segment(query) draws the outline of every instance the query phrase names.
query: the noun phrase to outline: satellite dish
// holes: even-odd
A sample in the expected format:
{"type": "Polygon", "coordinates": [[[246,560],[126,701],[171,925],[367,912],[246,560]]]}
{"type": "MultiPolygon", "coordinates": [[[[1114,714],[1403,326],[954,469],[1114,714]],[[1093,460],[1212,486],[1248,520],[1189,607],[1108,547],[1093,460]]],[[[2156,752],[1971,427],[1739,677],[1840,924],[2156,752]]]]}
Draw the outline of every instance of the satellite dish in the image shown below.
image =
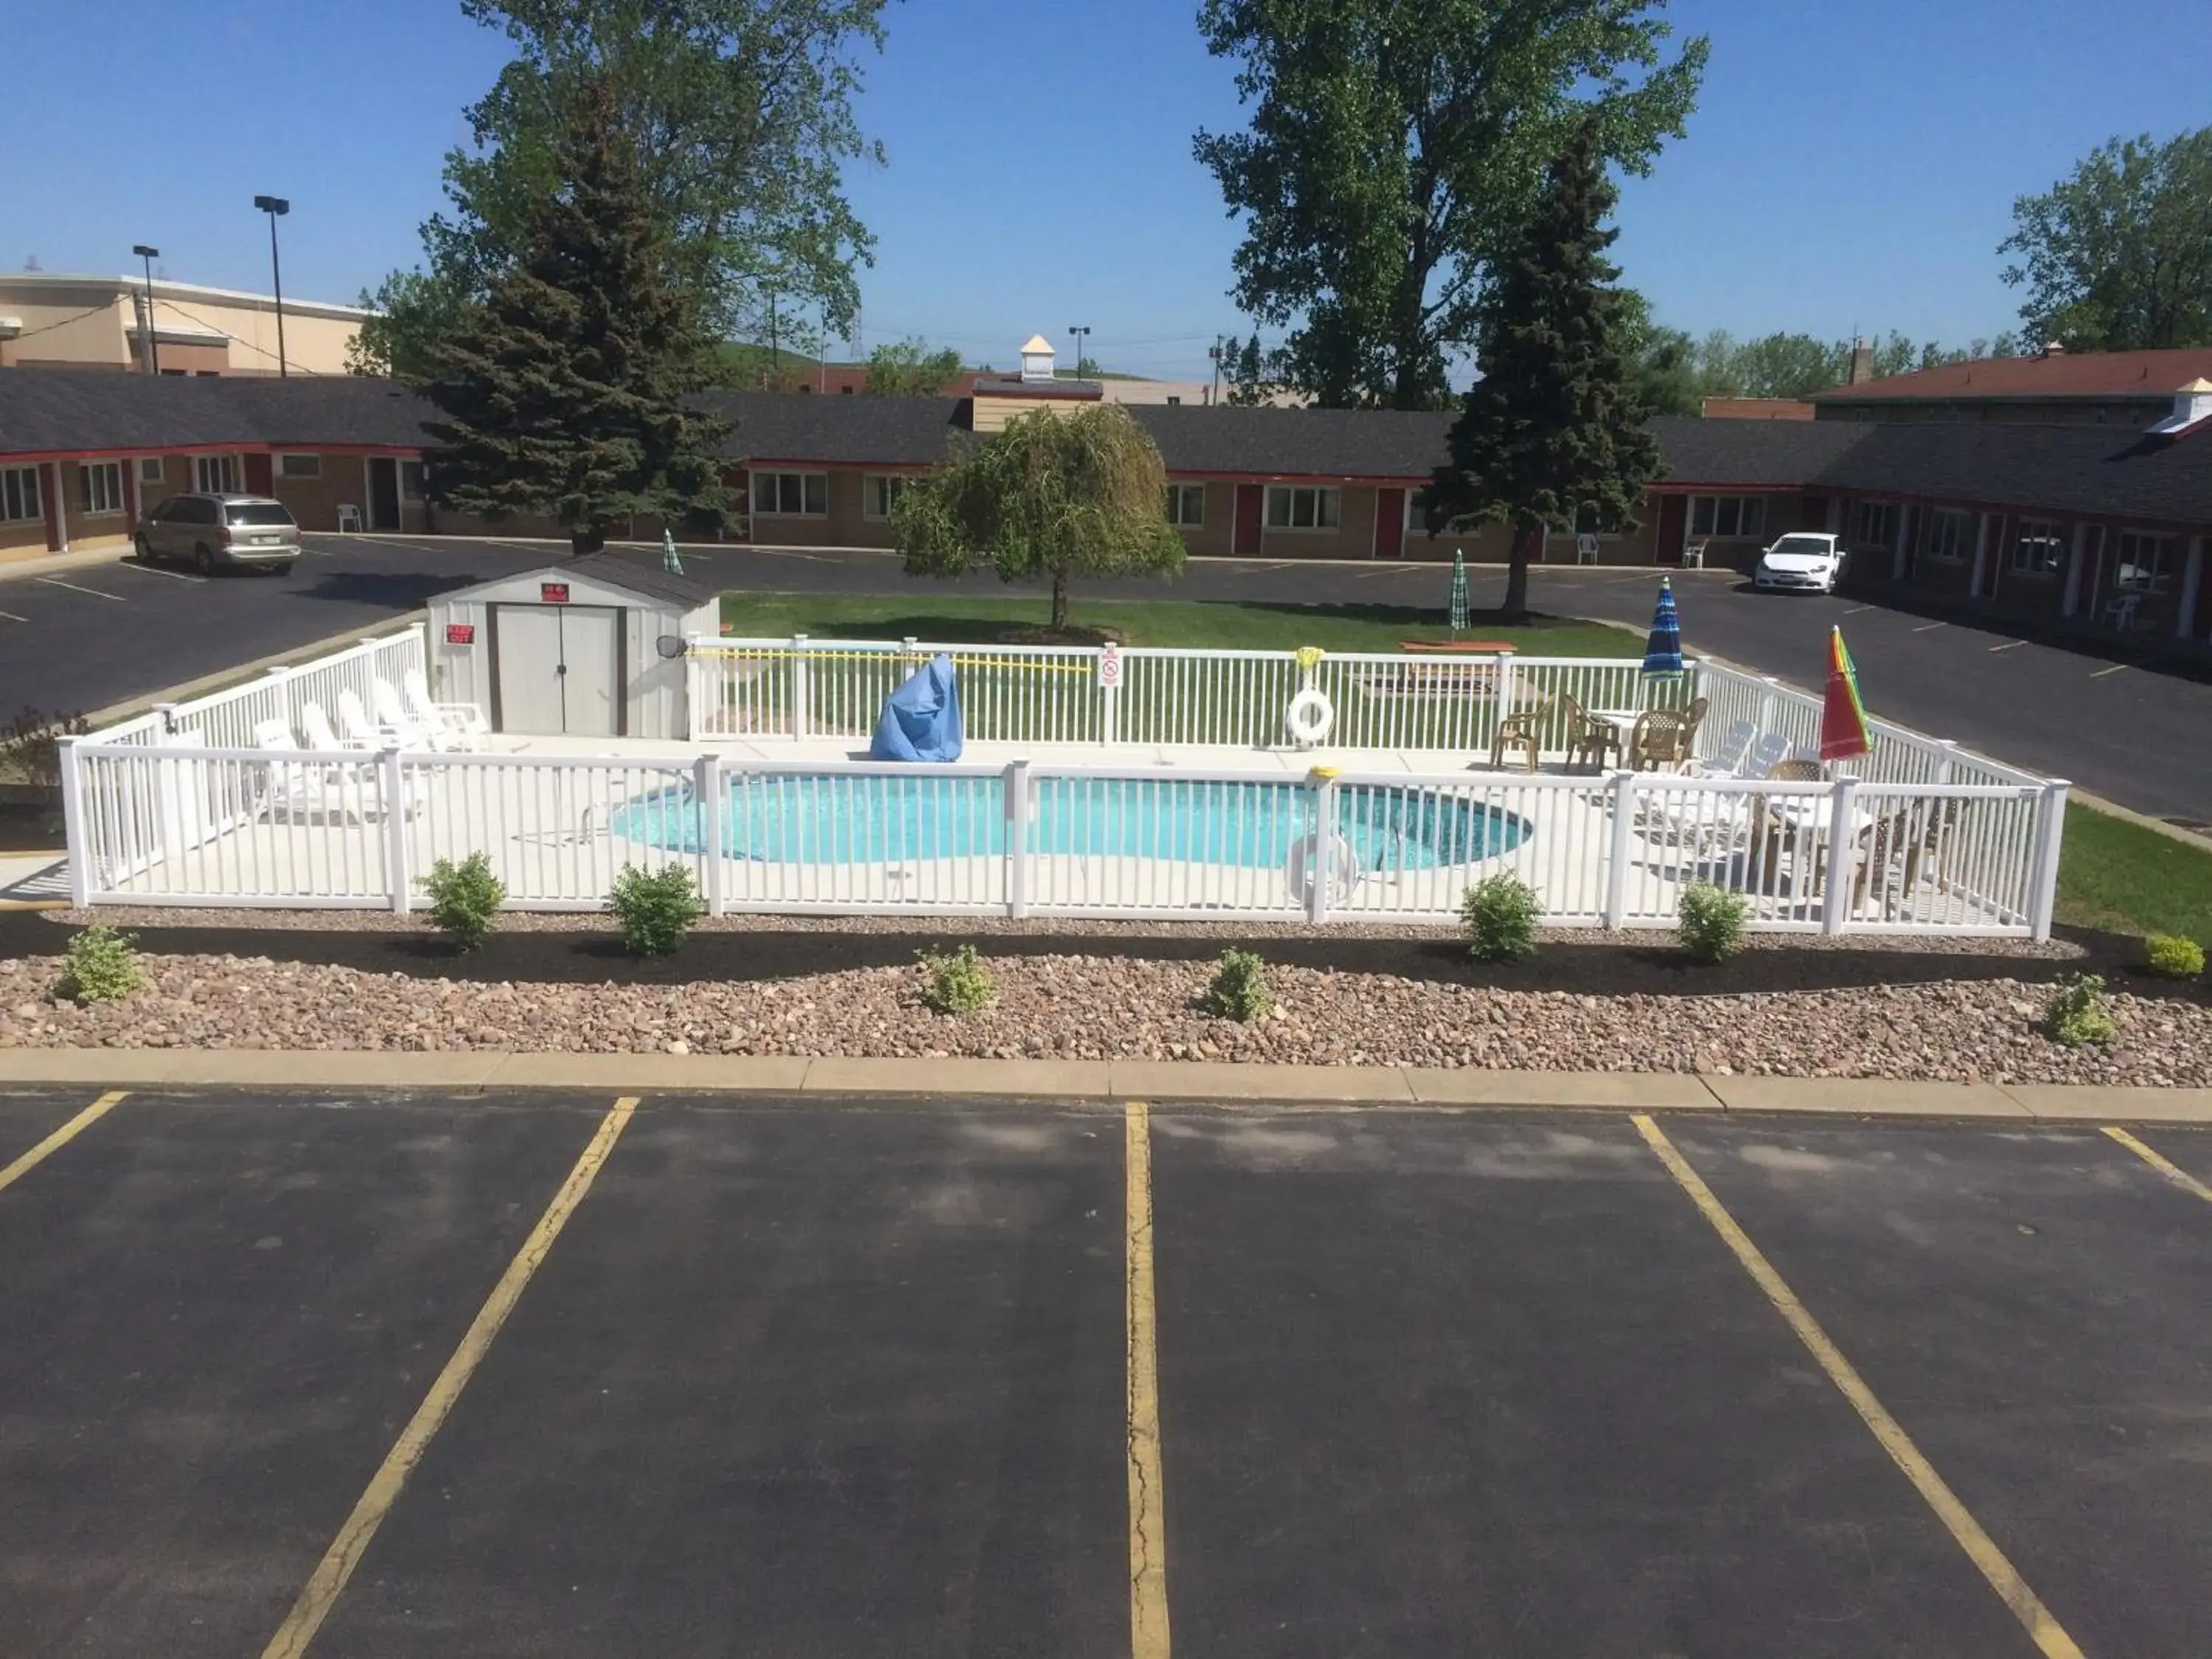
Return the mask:
{"type": "Polygon", "coordinates": [[[672,634],[665,634],[658,637],[655,647],[658,654],[661,659],[673,659],[685,656],[688,647],[686,642],[681,636],[672,634]]]}

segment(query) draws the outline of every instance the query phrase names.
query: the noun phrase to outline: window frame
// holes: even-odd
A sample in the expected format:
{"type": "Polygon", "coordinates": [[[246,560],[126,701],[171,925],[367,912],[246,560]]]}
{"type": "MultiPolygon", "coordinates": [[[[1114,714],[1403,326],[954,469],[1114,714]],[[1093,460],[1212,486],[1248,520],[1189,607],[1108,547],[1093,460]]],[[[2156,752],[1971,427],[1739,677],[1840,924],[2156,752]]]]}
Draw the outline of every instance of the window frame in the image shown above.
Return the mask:
{"type": "Polygon", "coordinates": [[[79,483],[79,514],[85,518],[118,516],[126,511],[121,462],[114,459],[81,460],[76,463],[79,483]],[[94,477],[104,480],[106,487],[95,491],[94,477]],[[95,495],[106,497],[104,505],[95,503],[95,495]]]}
{"type": "Polygon", "coordinates": [[[192,493],[210,495],[240,493],[240,471],[237,455],[228,452],[193,455],[191,470],[192,493]],[[221,476],[210,483],[206,471],[212,465],[221,476]]]}
{"type": "Polygon", "coordinates": [[[1935,508],[1929,511],[1923,538],[1922,555],[1934,562],[1949,564],[1964,564],[1977,538],[1975,523],[1978,514],[1967,510],[1935,508]],[[1948,551],[1941,544],[1944,539],[1938,532],[1947,526],[1955,526],[1957,534],[1948,551]]]}
{"type": "Polygon", "coordinates": [[[1263,503],[1263,532],[1299,534],[1340,534],[1342,524],[1341,486],[1269,483],[1263,503]],[[1297,510],[1300,496],[1312,497],[1312,521],[1305,524],[1297,523],[1297,510]],[[1279,498],[1285,502],[1283,521],[1278,523],[1274,507],[1279,498]],[[1327,522],[1322,522],[1324,502],[1328,506],[1327,522]]]}
{"type": "Polygon", "coordinates": [[[1166,507],[1167,522],[1172,526],[1179,528],[1197,528],[1204,526],[1206,488],[1204,483],[1191,483],[1170,480],[1166,486],[1167,499],[1166,507]],[[1190,504],[1195,501],[1195,513],[1189,511],[1190,504]]]}
{"type": "Polygon", "coordinates": [[[895,473],[870,473],[863,475],[862,504],[864,520],[870,522],[887,522],[895,512],[900,500],[916,481],[911,475],[895,473]],[[881,495],[881,509],[878,508],[877,499],[881,495]]]}
{"type": "Polygon", "coordinates": [[[2005,573],[2034,580],[2053,580],[2066,567],[2071,542],[2060,521],[2024,518],[2014,522],[2006,551],[2005,573]],[[2056,549],[2048,564],[2030,565],[2023,562],[2022,553],[2031,544],[2056,549]]]}
{"type": "Polygon", "coordinates": [[[1689,497],[1688,525],[1690,537],[1723,540],[1756,540],[1765,533],[1765,496],[1761,495],[1692,494],[1689,497]],[[1736,527],[1724,530],[1721,528],[1724,507],[1731,510],[1729,514],[1736,527]],[[1698,524],[1700,507],[1705,508],[1707,523],[1701,528],[1698,524]]]}
{"type": "Polygon", "coordinates": [[[1894,549],[1902,521],[1902,504],[1893,501],[1863,500],[1856,503],[1855,515],[1856,528],[1851,541],[1856,546],[1867,550],[1891,550],[1894,549]],[[1869,518],[1874,521],[1874,528],[1869,529],[1869,518]]]}
{"type": "Polygon", "coordinates": [[[166,483],[166,456],[139,456],[136,460],[137,481],[140,486],[166,483]]]}
{"type": "Polygon", "coordinates": [[[795,519],[821,519],[828,517],[827,471],[779,469],[753,471],[749,495],[750,509],[753,516],[795,519]],[[787,509],[781,505],[782,483],[786,480],[797,481],[799,507],[787,509]],[[809,481],[819,481],[822,502],[820,508],[809,508],[806,504],[809,481]]]}
{"type": "Polygon", "coordinates": [[[2112,590],[2116,594],[2160,595],[2171,591],[2172,577],[2179,561],[2172,556],[2179,550],[2180,538],[2172,533],[2122,529],[2114,538],[2112,569],[2112,590]],[[2154,549],[2154,555],[2148,567],[2152,578],[2147,582],[2124,581],[2120,574],[2123,569],[2144,568],[2139,559],[2129,558],[2130,543],[2154,549]]]}
{"type": "Polygon", "coordinates": [[[0,524],[42,523],[45,518],[41,466],[38,464],[14,466],[0,466],[0,524]],[[15,506],[9,505],[11,493],[15,498],[15,506]]]}
{"type": "Polygon", "coordinates": [[[279,480],[295,481],[319,480],[323,475],[321,453],[314,452],[280,452],[276,458],[275,477],[279,480]],[[294,471],[295,462],[308,463],[307,471],[294,471]]]}

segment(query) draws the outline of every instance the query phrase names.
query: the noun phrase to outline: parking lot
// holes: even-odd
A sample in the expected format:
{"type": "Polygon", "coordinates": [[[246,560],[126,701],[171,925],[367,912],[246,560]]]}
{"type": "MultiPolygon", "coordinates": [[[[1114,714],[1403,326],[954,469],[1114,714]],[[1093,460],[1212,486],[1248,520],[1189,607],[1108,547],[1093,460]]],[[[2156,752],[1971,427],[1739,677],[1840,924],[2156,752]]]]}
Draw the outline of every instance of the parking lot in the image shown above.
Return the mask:
{"type": "Polygon", "coordinates": [[[0,1095],[0,1650],[15,1655],[2174,1655],[2212,1651],[2212,1504],[2206,1504],[2212,1135],[1680,1115],[1246,1111],[543,1095],[100,1095],[86,1091],[0,1095]]]}

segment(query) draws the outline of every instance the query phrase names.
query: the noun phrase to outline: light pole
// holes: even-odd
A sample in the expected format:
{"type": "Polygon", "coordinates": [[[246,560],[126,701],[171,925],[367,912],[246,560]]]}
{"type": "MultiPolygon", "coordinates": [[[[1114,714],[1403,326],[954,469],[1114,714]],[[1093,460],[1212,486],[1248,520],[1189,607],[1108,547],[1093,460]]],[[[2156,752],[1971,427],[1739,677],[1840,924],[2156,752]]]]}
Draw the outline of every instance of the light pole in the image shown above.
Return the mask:
{"type": "Polygon", "coordinates": [[[151,260],[161,254],[158,248],[142,244],[134,246],[133,253],[144,260],[145,319],[147,353],[149,374],[159,375],[158,347],[155,329],[154,301],[151,283],[151,260]]]}
{"type": "Polygon", "coordinates": [[[1068,332],[1076,341],[1076,361],[1074,375],[1079,380],[1082,378],[1085,358],[1084,340],[1093,331],[1090,325],[1070,326],[1068,332]]]}
{"type": "Polygon", "coordinates": [[[285,349],[276,219],[289,213],[289,200],[268,195],[256,195],[253,206],[269,215],[270,233],[272,270],[277,336],[279,349],[280,379],[288,377],[288,364],[285,349]]]}

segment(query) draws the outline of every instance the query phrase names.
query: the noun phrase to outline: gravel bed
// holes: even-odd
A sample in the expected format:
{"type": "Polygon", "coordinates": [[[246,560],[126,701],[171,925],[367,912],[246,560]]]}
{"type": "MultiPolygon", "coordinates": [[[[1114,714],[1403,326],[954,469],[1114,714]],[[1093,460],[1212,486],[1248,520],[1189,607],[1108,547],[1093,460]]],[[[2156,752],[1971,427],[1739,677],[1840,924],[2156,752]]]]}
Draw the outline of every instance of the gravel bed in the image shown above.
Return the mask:
{"type": "MultiPolygon", "coordinates": [[[[1133,921],[1042,917],[888,915],[842,916],[746,915],[703,918],[695,925],[700,933],[906,934],[928,929],[954,939],[1000,936],[1066,938],[1073,953],[1085,938],[1192,938],[1235,941],[1291,939],[1432,939],[1452,936],[1454,927],[1390,923],[1133,921]]],[[[420,914],[401,916],[389,911],[103,907],[94,910],[41,912],[42,919],[72,928],[98,922],[135,931],[191,928],[389,933],[429,931],[420,914]]],[[[2074,942],[1937,936],[1762,933],[1746,935],[1747,951],[1887,950],[1918,954],[1961,954],[2069,961],[2084,954],[2074,942]]],[[[613,920],[601,912],[506,911],[495,923],[501,933],[612,933],[613,920]]],[[[1673,940],[1671,929],[1540,928],[1540,940],[1558,944],[1664,945],[1673,940]]]]}
{"type": "Polygon", "coordinates": [[[2212,1085],[2212,1008],[2196,1000],[2111,997],[2121,1036],[2109,1050],[2061,1048],[2032,1029],[2045,991],[2020,980],[1995,979],[1719,995],[1577,995],[1286,966],[1270,969],[1279,1006],[1273,1018],[1248,1027],[1206,1017],[1197,1006],[1206,965],[1072,954],[994,960],[1000,1000],[980,1014],[945,1018],[921,1008],[916,967],[868,968],[754,982],[544,984],[430,980],[332,966],[193,955],[145,957],[152,988],[125,1001],[81,1008],[51,999],[58,961],[38,956],[0,961],[0,1045],[708,1053],[751,1054],[1179,1059],[1533,1069],[1590,1069],[1995,1081],[2212,1085]]]}

